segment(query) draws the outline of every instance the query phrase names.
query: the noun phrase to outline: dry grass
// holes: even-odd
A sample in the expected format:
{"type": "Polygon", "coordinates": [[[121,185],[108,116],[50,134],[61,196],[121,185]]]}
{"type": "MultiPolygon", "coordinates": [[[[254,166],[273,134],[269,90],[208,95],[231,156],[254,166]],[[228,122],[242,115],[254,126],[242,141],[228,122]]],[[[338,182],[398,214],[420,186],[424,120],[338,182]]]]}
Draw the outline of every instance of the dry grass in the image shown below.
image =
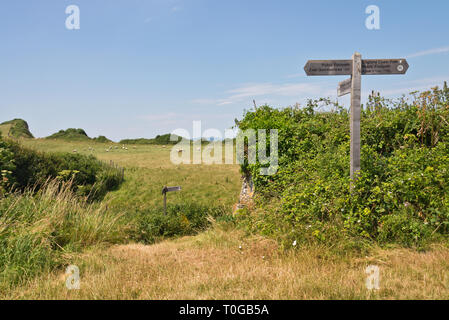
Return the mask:
{"type": "Polygon", "coordinates": [[[436,246],[424,253],[403,249],[384,250],[376,249],[367,257],[351,257],[329,256],[323,248],[309,248],[281,254],[273,241],[261,238],[247,238],[238,232],[217,227],[196,237],[188,237],[151,246],[136,244],[116,246],[105,251],[88,253],[78,261],[81,269],[81,291],[69,291],[64,287],[64,274],[55,274],[34,280],[27,286],[6,294],[3,298],[62,299],[295,299],[449,299],[449,249],[442,246],[436,246]],[[381,270],[381,290],[374,293],[365,288],[365,268],[371,264],[377,264],[381,270]]]}
{"type": "MultiPolygon", "coordinates": [[[[136,244],[120,245],[107,249],[94,247],[72,258],[71,263],[79,266],[81,271],[81,291],[70,291],[65,288],[65,277],[61,270],[45,274],[7,292],[0,292],[0,298],[7,299],[337,299],[449,299],[449,249],[442,245],[436,245],[426,252],[404,249],[373,249],[368,256],[338,256],[323,248],[311,247],[289,252],[281,252],[274,241],[258,237],[246,237],[238,231],[221,226],[216,226],[211,230],[196,236],[167,241],[151,246],[136,244]],[[381,291],[369,292],[365,286],[365,269],[370,264],[379,265],[381,272],[381,291]]],[[[169,203],[180,203],[192,198],[199,203],[222,203],[230,206],[236,201],[240,186],[238,166],[176,166],[169,162],[169,149],[158,146],[137,146],[128,150],[116,149],[112,152],[105,152],[105,145],[95,144],[92,154],[106,161],[112,160],[125,167],[127,180],[120,190],[108,194],[106,201],[118,211],[129,212],[157,205],[161,201],[160,190],[163,185],[181,185],[184,191],[170,195],[169,203]]],[[[81,153],[92,153],[85,142],[62,143],[45,140],[31,140],[23,143],[40,150],[72,152],[75,148],[81,153]]]]}

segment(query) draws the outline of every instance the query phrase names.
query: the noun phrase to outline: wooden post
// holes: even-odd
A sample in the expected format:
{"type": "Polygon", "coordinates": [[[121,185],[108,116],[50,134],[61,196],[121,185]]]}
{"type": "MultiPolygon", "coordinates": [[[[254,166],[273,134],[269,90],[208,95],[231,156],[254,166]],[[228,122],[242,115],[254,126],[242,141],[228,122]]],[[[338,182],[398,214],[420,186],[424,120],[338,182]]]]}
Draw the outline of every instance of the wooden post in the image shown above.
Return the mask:
{"type": "Polygon", "coordinates": [[[350,123],[350,133],[351,137],[350,146],[350,176],[352,180],[356,180],[361,168],[361,127],[360,123],[361,119],[361,87],[362,65],[362,59],[361,54],[356,52],[352,57],[353,61],[352,80],[351,102],[350,123]]]}

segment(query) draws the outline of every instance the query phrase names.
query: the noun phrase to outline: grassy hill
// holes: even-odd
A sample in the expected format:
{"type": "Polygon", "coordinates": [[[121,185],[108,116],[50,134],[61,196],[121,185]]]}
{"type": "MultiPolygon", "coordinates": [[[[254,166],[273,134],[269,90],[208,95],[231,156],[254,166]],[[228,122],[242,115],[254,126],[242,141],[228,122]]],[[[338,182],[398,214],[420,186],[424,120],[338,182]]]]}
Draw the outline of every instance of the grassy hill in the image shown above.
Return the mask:
{"type": "Polygon", "coordinates": [[[57,139],[69,141],[87,141],[91,140],[97,142],[104,143],[113,142],[104,136],[100,136],[96,138],[90,138],[87,134],[83,129],[78,129],[70,128],[66,130],[61,130],[58,132],[46,138],[47,139],[57,139]]]}
{"type": "Polygon", "coordinates": [[[66,130],[61,130],[58,132],[52,135],[47,137],[47,139],[53,139],[74,140],[78,141],[79,140],[88,140],[90,139],[86,133],[83,129],[78,129],[70,128],[66,130]]]}
{"type": "MultiPolygon", "coordinates": [[[[69,129],[59,131],[45,138],[50,140],[63,140],[68,142],[85,141],[91,141],[101,143],[111,143],[113,141],[102,135],[95,138],[90,138],[84,129],[76,128],[67,128],[69,129]]],[[[24,120],[20,119],[15,119],[13,120],[7,121],[0,124],[0,133],[3,137],[18,138],[24,138],[33,139],[34,135],[30,132],[28,123],[24,120]]],[[[175,144],[181,141],[182,138],[177,136],[177,141],[170,141],[171,134],[165,134],[163,135],[159,135],[152,139],[141,138],[135,139],[125,139],[120,141],[120,144],[147,145],[166,145],[175,144]]]]}
{"type": "Polygon", "coordinates": [[[0,124],[0,132],[3,136],[7,137],[16,138],[34,138],[34,137],[31,132],[30,133],[29,127],[27,122],[21,119],[16,119],[8,121],[7,121],[0,124]]]}

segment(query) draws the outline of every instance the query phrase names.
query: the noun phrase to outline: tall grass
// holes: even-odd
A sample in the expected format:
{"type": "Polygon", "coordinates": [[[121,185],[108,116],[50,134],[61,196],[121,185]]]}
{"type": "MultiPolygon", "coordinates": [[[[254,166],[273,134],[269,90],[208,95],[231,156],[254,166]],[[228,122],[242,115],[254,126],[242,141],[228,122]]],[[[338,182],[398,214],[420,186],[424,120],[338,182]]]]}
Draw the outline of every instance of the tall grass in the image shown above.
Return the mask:
{"type": "Polygon", "coordinates": [[[231,221],[232,217],[225,206],[202,205],[191,202],[181,204],[167,206],[167,215],[163,215],[163,207],[156,207],[149,210],[142,211],[137,214],[133,223],[134,231],[130,234],[133,240],[147,244],[152,244],[158,242],[167,238],[192,235],[205,230],[210,226],[212,221],[231,221]]]}
{"type": "Polygon", "coordinates": [[[21,193],[16,193],[0,200],[0,289],[7,289],[24,282],[37,274],[70,264],[70,259],[74,253],[79,252],[83,249],[90,246],[123,242],[126,238],[126,226],[122,220],[122,216],[108,211],[106,204],[89,203],[84,199],[76,196],[71,190],[71,182],[62,183],[56,179],[48,182],[37,193],[33,190],[29,189],[21,193]]]}

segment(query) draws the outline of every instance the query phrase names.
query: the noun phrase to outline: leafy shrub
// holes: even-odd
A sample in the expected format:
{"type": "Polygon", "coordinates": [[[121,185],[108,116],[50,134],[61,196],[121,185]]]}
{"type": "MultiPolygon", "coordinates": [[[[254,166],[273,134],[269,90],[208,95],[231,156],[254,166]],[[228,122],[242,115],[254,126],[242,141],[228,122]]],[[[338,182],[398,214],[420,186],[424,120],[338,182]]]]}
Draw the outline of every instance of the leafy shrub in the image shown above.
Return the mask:
{"type": "Polygon", "coordinates": [[[6,142],[2,142],[5,155],[1,156],[0,163],[2,167],[6,165],[8,159],[13,168],[5,169],[10,171],[11,180],[15,189],[24,190],[32,186],[37,190],[43,186],[47,180],[57,178],[63,181],[73,180],[72,184],[74,191],[80,190],[78,194],[86,196],[91,200],[97,200],[102,199],[107,192],[116,189],[121,183],[123,179],[122,175],[119,169],[113,168],[102,163],[92,156],[87,156],[78,154],[60,153],[43,153],[28,149],[23,147],[18,143],[11,141],[6,142]],[[5,154],[9,154],[8,158],[5,154]]]}
{"type": "Polygon", "coordinates": [[[432,232],[431,228],[426,224],[412,215],[405,213],[399,213],[399,214],[384,216],[381,220],[381,225],[379,229],[379,234],[378,238],[381,243],[388,243],[393,241],[406,246],[420,246],[422,243],[431,238],[432,232]]]}
{"type": "Polygon", "coordinates": [[[153,145],[165,145],[176,144],[182,140],[182,137],[179,137],[175,136],[176,140],[171,142],[170,137],[171,139],[171,134],[166,134],[164,135],[158,135],[153,139],[147,139],[143,138],[135,139],[125,139],[120,141],[119,143],[122,144],[153,145]]]}
{"type": "Polygon", "coordinates": [[[9,150],[7,144],[2,141],[0,136],[0,199],[4,195],[14,182],[12,175],[12,171],[16,169],[14,161],[14,154],[9,150]]]}
{"type": "Polygon", "coordinates": [[[431,235],[447,235],[449,231],[449,186],[447,182],[449,178],[449,121],[449,90],[446,85],[442,90],[436,88],[420,94],[414,93],[411,102],[404,98],[392,101],[372,96],[362,112],[362,173],[351,189],[349,175],[349,116],[348,111],[325,99],[310,101],[305,108],[293,107],[278,109],[265,106],[246,112],[243,119],[237,123],[240,129],[279,129],[279,170],[274,176],[263,176],[259,174],[260,164],[242,164],[242,172],[252,175],[257,193],[257,214],[242,214],[240,221],[248,228],[283,240],[314,241],[332,244],[337,239],[357,239],[361,241],[377,241],[381,243],[399,243],[405,245],[417,245],[428,240],[431,235]],[[316,111],[324,107],[331,111],[316,111]],[[404,212],[411,218],[406,220],[404,212]]]}
{"type": "Polygon", "coordinates": [[[150,244],[160,240],[164,238],[178,236],[192,235],[207,228],[210,224],[209,217],[215,219],[225,217],[225,208],[221,207],[207,207],[191,203],[193,204],[175,205],[167,206],[167,215],[163,215],[163,208],[157,208],[153,210],[139,213],[136,221],[136,225],[133,237],[135,240],[150,244]]]}

